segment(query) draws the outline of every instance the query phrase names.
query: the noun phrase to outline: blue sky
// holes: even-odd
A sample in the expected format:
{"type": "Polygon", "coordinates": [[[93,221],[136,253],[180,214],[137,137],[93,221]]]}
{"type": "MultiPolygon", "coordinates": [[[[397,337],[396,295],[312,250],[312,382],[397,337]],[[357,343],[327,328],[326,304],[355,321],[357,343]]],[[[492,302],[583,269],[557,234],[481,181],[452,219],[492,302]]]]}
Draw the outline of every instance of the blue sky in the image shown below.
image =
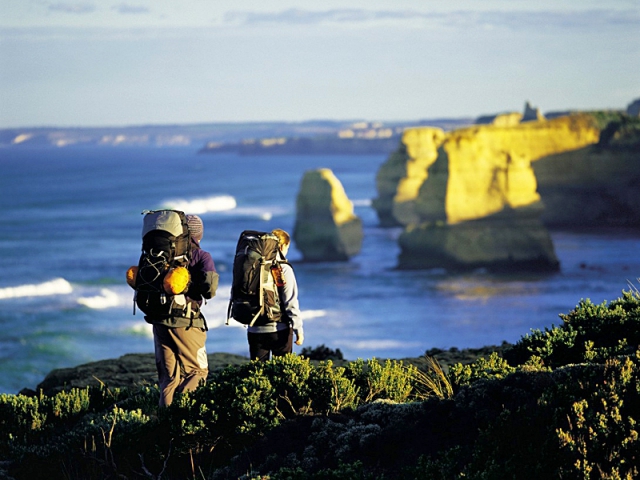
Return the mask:
{"type": "Polygon", "coordinates": [[[126,125],[256,121],[296,121],[318,119],[408,120],[443,117],[470,117],[506,111],[521,111],[526,100],[543,110],[622,108],[640,96],[640,0],[385,0],[326,0],[320,3],[296,1],[218,0],[0,0],[0,128],[38,126],[122,126],[126,125]]]}

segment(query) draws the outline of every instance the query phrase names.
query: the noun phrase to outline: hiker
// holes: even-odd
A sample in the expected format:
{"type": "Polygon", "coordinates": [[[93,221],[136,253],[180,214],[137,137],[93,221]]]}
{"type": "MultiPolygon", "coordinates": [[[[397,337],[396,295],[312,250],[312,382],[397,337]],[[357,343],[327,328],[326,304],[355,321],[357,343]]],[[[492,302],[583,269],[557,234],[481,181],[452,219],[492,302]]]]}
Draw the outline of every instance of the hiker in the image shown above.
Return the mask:
{"type": "Polygon", "coordinates": [[[191,240],[191,256],[187,269],[190,275],[190,283],[185,294],[187,302],[195,303],[194,308],[197,313],[191,318],[173,315],[167,318],[154,318],[148,315],[145,319],[153,325],[155,356],[160,388],[160,407],[171,405],[175,392],[179,393],[193,390],[206,381],[208,373],[208,359],[205,347],[207,332],[206,321],[199,308],[204,300],[213,298],[216,293],[219,277],[210,253],[200,248],[200,242],[203,236],[203,222],[198,215],[186,215],[191,240]]]}
{"type": "Polygon", "coordinates": [[[262,323],[248,326],[248,340],[251,360],[268,361],[271,353],[274,356],[281,356],[292,352],[294,334],[296,345],[302,345],[304,341],[303,324],[299,308],[298,289],[295,275],[293,269],[286,259],[291,240],[289,234],[285,231],[278,228],[270,232],[278,238],[278,259],[281,263],[284,285],[279,289],[282,297],[281,301],[284,317],[282,321],[262,323]]]}

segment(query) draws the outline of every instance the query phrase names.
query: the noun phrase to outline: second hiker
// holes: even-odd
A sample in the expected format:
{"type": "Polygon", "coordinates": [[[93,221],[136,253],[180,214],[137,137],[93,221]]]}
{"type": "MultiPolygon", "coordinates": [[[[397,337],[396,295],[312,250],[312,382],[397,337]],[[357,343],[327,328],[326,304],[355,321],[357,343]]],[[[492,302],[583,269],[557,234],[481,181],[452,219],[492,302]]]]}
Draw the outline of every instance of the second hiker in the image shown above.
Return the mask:
{"type": "Polygon", "coordinates": [[[281,229],[276,229],[271,232],[243,231],[239,239],[234,262],[232,292],[229,311],[229,316],[248,326],[248,340],[251,360],[267,361],[272,356],[282,356],[293,351],[294,335],[296,345],[302,345],[304,340],[303,325],[299,307],[297,282],[293,269],[286,259],[291,240],[289,234],[281,229]]]}

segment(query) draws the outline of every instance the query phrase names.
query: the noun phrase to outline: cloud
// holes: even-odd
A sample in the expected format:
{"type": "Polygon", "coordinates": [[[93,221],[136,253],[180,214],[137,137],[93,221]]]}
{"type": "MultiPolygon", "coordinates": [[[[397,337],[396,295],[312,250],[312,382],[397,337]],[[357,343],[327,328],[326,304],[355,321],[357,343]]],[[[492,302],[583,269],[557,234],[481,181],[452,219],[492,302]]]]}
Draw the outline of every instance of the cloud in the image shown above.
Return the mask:
{"type": "Polygon", "coordinates": [[[542,10],[536,11],[523,10],[505,11],[462,10],[442,12],[425,12],[414,10],[399,10],[335,9],[317,11],[298,9],[289,9],[277,12],[255,12],[233,11],[227,13],[224,18],[227,23],[245,25],[325,25],[332,24],[337,25],[396,24],[403,26],[408,24],[425,26],[434,25],[452,28],[481,28],[538,29],[593,28],[597,27],[640,26],[640,10],[636,9],[619,10],[613,9],[600,9],[565,11],[542,10]]]}
{"type": "Polygon", "coordinates": [[[84,2],[59,2],[57,3],[52,3],[48,5],[48,9],[52,11],[62,12],[67,13],[80,14],[91,13],[97,10],[93,4],[84,2]]]}
{"type": "Polygon", "coordinates": [[[131,5],[123,3],[113,7],[113,11],[114,10],[121,14],[143,14],[150,13],[149,8],[143,6],[135,5],[131,5]]]}
{"type": "Polygon", "coordinates": [[[407,11],[398,12],[390,11],[375,11],[360,9],[334,9],[322,11],[314,11],[298,9],[290,9],[278,12],[258,13],[250,12],[232,11],[225,14],[225,20],[232,23],[250,24],[271,24],[309,25],[331,23],[359,23],[377,20],[392,19],[400,19],[415,18],[416,13],[407,11]]]}

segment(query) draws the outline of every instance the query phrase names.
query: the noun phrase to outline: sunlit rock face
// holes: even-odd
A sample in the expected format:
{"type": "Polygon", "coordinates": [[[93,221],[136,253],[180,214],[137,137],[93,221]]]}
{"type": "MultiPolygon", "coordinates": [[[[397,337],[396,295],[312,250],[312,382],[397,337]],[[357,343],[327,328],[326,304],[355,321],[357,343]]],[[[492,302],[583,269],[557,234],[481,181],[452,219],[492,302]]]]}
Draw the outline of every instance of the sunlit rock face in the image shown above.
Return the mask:
{"type": "Polygon", "coordinates": [[[474,123],[480,125],[485,124],[489,124],[499,126],[513,126],[519,124],[523,118],[523,114],[516,112],[509,112],[493,115],[488,115],[479,117],[474,123]]]}
{"type": "Polygon", "coordinates": [[[405,132],[400,146],[379,169],[376,179],[378,195],[372,203],[383,226],[415,224],[424,221],[444,220],[451,224],[497,213],[505,207],[516,208],[539,201],[536,178],[531,166],[532,162],[549,155],[578,149],[598,142],[599,130],[589,115],[578,114],[539,122],[533,121],[510,126],[492,125],[480,125],[445,133],[440,129],[425,127],[410,129],[405,132]]]}
{"type": "MultiPolygon", "coordinates": [[[[540,219],[543,208],[537,189],[538,185],[532,165],[535,161],[553,154],[575,150],[596,143],[599,137],[599,130],[591,116],[579,114],[545,121],[531,121],[513,126],[487,125],[475,126],[447,133],[437,147],[431,141],[426,148],[437,149],[435,160],[430,165],[416,196],[410,203],[405,202],[402,215],[395,215],[396,209],[390,208],[396,222],[407,226],[399,241],[401,249],[399,268],[502,269],[552,270],[559,268],[549,234],[540,219]]],[[[406,148],[407,156],[411,159],[411,150],[406,148]]]]}
{"type": "Polygon", "coordinates": [[[438,157],[431,167],[415,201],[416,215],[421,222],[443,220],[450,224],[481,218],[498,213],[506,208],[513,209],[532,205],[540,201],[535,174],[531,164],[543,157],[580,148],[597,143],[600,131],[590,115],[574,115],[546,121],[523,123],[513,127],[477,126],[450,132],[438,150],[438,157]]]}
{"type": "Polygon", "coordinates": [[[296,203],[296,219],[293,236],[296,247],[302,254],[305,261],[345,261],[360,252],[363,237],[362,220],[355,215],[352,203],[347,196],[341,183],[329,169],[319,169],[306,172],[302,180],[296,203]]]}
{"type": "Polygon", "coordinates": [[[403,135],[400,146],[379,169],[376,178],[378,197],[373,200],[373,205],[383,226],[393,226],[417,222],[414,203],[421,187],[428,175],[429,169],[436,159],[438,154],[437,150],[445,138],[445,132],[439,128],[425,127],[407,130],[403,135]]]}

